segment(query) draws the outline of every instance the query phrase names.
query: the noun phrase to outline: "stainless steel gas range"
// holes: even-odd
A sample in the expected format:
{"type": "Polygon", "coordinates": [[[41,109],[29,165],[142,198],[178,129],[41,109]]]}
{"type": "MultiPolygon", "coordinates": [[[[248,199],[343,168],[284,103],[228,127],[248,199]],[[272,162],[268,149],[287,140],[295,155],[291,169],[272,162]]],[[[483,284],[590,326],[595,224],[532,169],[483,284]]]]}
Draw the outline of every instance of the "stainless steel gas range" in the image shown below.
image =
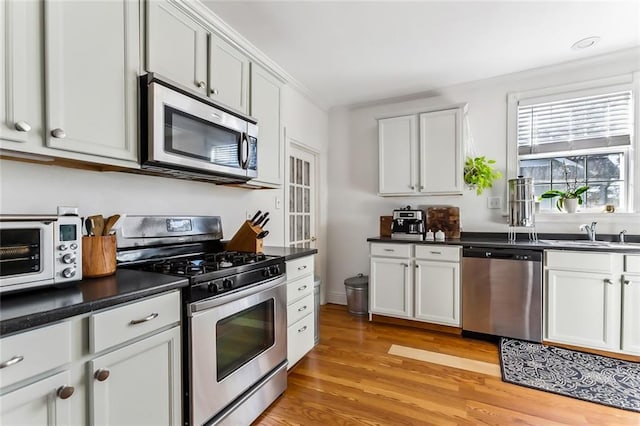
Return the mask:
{"type": "Polygon", "coordinates": [[[286,301],[285,264],[282,258],[253,253],[223,252],[221,221],[219,217],[209,216],[194,217],[128,216],[117,233],[119,266],[189,277],[189,286],[183,290],[184,309],[183,324],[184,405],[185,425],[213,424],[249,424],[286,389],[286,301]]]}

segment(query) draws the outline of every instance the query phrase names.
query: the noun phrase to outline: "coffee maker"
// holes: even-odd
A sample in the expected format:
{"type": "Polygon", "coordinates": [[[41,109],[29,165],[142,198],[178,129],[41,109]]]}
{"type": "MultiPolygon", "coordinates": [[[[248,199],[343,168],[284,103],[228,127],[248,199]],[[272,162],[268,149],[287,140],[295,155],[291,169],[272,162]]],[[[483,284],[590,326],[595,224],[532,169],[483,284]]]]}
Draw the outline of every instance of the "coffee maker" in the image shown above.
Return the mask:
{"type": "Polygon", "coordinates": [[[417,240],[424,240],[425,228],[425,215],[423,210],[412,209],[408,206],[401,209],[397,209],[393,211],[393,218],[391,239],[417,240]]]}

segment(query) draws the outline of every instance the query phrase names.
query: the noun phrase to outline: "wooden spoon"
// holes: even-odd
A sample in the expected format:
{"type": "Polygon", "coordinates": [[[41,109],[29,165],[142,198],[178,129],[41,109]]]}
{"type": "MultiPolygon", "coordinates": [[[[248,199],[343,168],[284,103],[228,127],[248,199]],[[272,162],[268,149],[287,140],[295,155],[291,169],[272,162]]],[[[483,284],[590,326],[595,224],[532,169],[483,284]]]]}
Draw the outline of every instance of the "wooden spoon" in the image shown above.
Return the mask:
{"type": "Polygon", "coordinates": [[[96,215],[88,217],[93,225],[93,235],[98,236],[102,236],[105,224],[104,219],[102,215],[96,215]]]}
{"type": "Polygon", "coordinates": [[[106,236],[110,233],[113,227],[120,217],[119,213],[114,215],[110,216],[106,221],[104,225],[103,235],[106,236]]]}

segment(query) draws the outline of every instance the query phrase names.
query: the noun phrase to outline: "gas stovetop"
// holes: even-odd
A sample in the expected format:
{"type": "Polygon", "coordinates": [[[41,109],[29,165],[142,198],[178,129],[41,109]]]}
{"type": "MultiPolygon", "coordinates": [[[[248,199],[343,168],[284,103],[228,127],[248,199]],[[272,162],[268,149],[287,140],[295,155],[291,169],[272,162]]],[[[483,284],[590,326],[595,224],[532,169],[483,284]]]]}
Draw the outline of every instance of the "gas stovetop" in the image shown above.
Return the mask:
{"type": "MultiPolygon", "coordinates": [[[[231,273],[237,273],[238,267],[255,265],[257,267],[260,263],[273,258],[262,253],[222,252],[218,253],[207,253],[183,257],[154,260],[150,260],[146,263],[139,265],[139,269],[155,272],[178,275],[193,276],[221,271],[231,273]]],[[[239,268],[242,269],[251,269],[249,268],[239,268]]]]}

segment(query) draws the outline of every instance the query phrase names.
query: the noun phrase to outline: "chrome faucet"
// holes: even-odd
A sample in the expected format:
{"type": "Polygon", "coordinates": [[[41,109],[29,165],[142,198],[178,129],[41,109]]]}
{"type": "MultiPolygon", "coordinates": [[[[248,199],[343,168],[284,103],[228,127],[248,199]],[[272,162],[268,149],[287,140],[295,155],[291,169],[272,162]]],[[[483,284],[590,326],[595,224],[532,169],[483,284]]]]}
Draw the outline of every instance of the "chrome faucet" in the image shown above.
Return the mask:
{"type": "Polygon", "coordinates": [[[625,235],[627,232],[626,228],[625,230],[622,230],[619,234],[619,241],[620,243],[624,243],[625,241],[625,235]]]}
{"type": "Polygon", "coordinates": [[[580,225],[579,229],[581,230],[585,230],[590,241],[595,241],[596,239],[596,232],[595,228],[597,224],[595,221],[591,223],[591,225],[584,224],[580,225]]]}

